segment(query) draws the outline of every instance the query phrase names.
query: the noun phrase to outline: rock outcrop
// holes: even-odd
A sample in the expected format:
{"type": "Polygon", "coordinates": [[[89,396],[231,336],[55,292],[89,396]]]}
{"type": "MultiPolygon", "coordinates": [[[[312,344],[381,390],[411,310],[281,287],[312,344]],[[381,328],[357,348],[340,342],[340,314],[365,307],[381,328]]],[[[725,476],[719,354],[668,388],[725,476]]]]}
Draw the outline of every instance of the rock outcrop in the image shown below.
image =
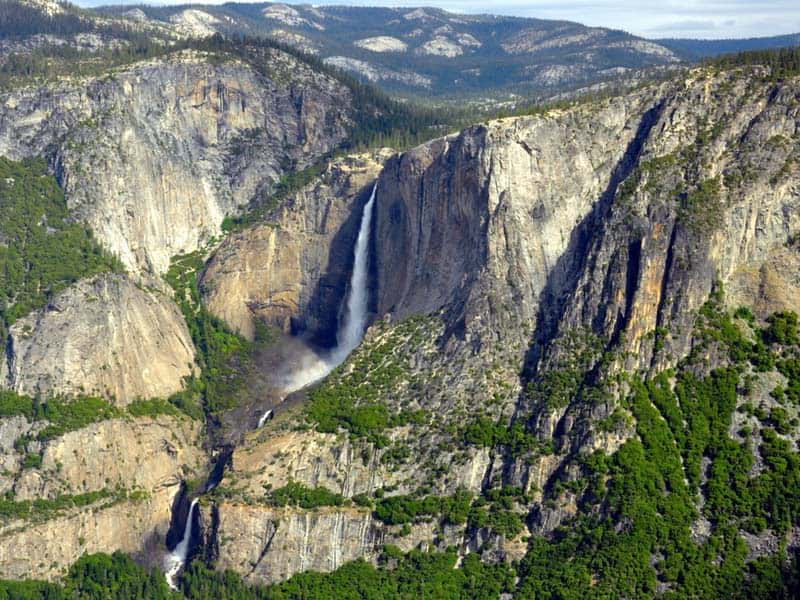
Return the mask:
{"type": "Polygon", "coordinates": [[[375,559],[380,551],[383,539],[382,528],[374,523],[369,511],[354,509],[322,509],[315,511],[302,511],[222,503],[215,507],[214,517],[206,511],[204,521],[215,519],[215,536],[208,541],[214,544],[218,568],[235,570],[252,582],[279,582],[298,572],[309,570],[328,572],[355,558],[375,559]]]}
{"type": "Polygon", "coordinates": [[[291,195],[265,222],[231,235],[212,256],[201,282],[204,302],[210,310],[251,340],[255,332],[254,318],[288,332],[306,331],[330,339],[335,335],[337,322],[336,308],[344,297],[352,261],[352,250],[359,225],[360,209],[369,196],[371,186],[391,151],[387,149],[372,154],[354,155],[334,160],[320,178],[291,195]]]}
{"type": "Polygon", "coordinates": [[[11,329],[4,360],[0,368],[3,385],[19,393],[47,397],[57,395],[94,394],[114,399],[122,407],[137,398],[166,397],[182,389],[183,379],[194,372],[194,346],[182,315],[160,283],[149,289],[122,275],[102,275],[76,284],[60,293],[44,308],[17,321],[11,329]]]}
{"type": "Polygon", "coordinates": [[[258,59],[269,65],[260,71],[251,65],[232,58],[221,60],[203,53],[188,51],[138,64],[100,77],[60,81],[54,84],[11,91],[0,96],[0,154],[13,158],[44,154],[51,157],[74,215],[91,226],[97,238],[132,271],[164,274],[173,255],[196,251],[219,233],[224,216],[231,215],[289,171],[303,168],[338,145],[345,138],[350,120],[350,92],[344,85],[277,49],[258,59]]]}
{"type": "Polygon", "coordinates": [[[645,111],[654,100],[653,90],[644,93],[570,111],[497,121],[418,147],[390,161],[380,178],[376,213],[377,313],[403,319],[410,315],[435,313],[444,308],[452,312],[452,325],[461,320],[461,328],[479,327],[518,336],[518,342],[528,343],[541,294],[551,273],[569,247],[576,224],[586,217],[602,196],[615,168],[634,138],[645,111]],[[515,332],[506,319],[523,326],[515,332]]]}
{"type": "Polygon", "coordinates": [[[183,417],[160,416],[153,418],[121,418],[106,420],[66,434],[52,440],[36,443],[41,459],[41,465],[34,469],[23,469],[14,478],[13,489],[16,500],[34,500],[38,498],[55,498],[63,494],[83,494],[103,489],[158,490],[166,487],[176,491],[187,474],[198,471],[205,466],[205,455],[200,447],[202,426],[199,422],[183,417]]]}
{"type": "Polygon", "coordinates": [[[160,566],[159,560],[152,557],[162,554],[170,521],[171,507],[178,488],[164,488],[149,495],[134,499],[109,498],[85,507],[69,510],[43,522],[16,522],[0,527],[0,575],[7,579],[40,579],[53,580],[65,574],[68,568],[84,554],[119,551],[134,555],[144,562],[160,566]]]}
{"type": "Polygon", "coordinates": [[[5,448],[8,439],[34,434],[48,423],[44,422],[27,423],[23,417],[3,421],[1,439],[5,450],[4,473],[0,480],[0,487],[9,499],[21,506],[39,500],[31,512],[5,517],[0,524],[0,577],[53,579],[59,576],[84,553],[122,551],[133,554],[145,562],[160,565],[170,524],[172,507],[185,478],[197,475],[205,467],[206,457],[200,448],[202,424],[186,417],[161,415],[154,417],[127,417],[102,421],[42,442],[28,442],[27,449],[40,455],[39,466],[23,465],[24,456],[16,450],[5,448]]]}

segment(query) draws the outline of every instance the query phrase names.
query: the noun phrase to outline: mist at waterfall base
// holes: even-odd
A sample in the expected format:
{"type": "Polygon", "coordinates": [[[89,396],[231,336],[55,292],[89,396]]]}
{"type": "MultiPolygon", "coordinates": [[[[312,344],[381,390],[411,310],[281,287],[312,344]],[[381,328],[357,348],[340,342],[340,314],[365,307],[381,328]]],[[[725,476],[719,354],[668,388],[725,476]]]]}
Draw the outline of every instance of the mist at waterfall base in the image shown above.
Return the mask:
{"type": "MultiPolygon", "coordinates": [[[[337,333],[337,346],[324,353],[317,353],[297,339],[285,340],[283,350],[291,356],[282,366],[277,377],[277,382],[283,397],[322,379],[345,360],[350,353],[359,345],[366,327],[368,308],[368,256],[372,222],[372,213],[377,190],[377,182],[373,188],[369,199],[363,208],[358,235],[354,250],[354,261],[343,321],[337,333]]],[[[177,589],[177,578],[185,563],[189,553],[193,526],[193,515],[199,499],[194,498],[189,507],[182,539],[166,557],[164,567],[167,581],[171,588],[177,589]]],[[[270,408],[259,420],[258,427],[262,426],[273,412],[270,408]]],[[[205,491],[210,491],[219,481],[208,480],[205,491]]]]}
{"type": "Polygon", "coordinates": [[[377,182],[373,187],[369,200],[363,208],[359,231],[354,250],[354,261],[344,317],[337,334],[337,346],[324,353],[318,353],[305,346],[305,352],[299,352],[278,377],[282,393],[286,395],[303,388],[322,379],[343,362],[352,351],[359,345],[366,327],[368,308],[368,263],[369,243],[371,232],[373,207],[377,190],[377,182]]]}

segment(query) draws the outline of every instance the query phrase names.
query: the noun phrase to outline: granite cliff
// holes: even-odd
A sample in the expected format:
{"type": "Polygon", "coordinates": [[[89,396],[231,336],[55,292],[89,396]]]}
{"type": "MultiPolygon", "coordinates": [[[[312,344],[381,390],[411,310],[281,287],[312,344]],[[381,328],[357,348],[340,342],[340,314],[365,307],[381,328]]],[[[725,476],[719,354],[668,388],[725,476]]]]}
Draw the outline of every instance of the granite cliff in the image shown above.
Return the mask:
{"type": "Polygon", "coordinates": [[[21,394],[46,397],[63,395],[92,394],[113,398],[121,406],[138,398],[167,397],[183,388],[183,378],[192,375],[195,349],[183,318],[160,282],[154,281],[154,287],[137,286],[124,275],[101,275],[92,280],[82,281],[53,298],[47,306],[17,321],[11,329],[6,347],[5,360],[0,368],[4,386],[21,394]]]}
{"type": "Polygon", "coordinates": [[[172,256],[196,251],[220,234],[223,217],[237,214],[254,196],[267,190],[286,172],[304,168],[344,140],[350,120],[350,91],[342,84],[315,71],[288,54],[273,49],[260,59],[268,66],[262,71],[236,58],[189,50],[110,72],[99,77],[64,79],[51,85],[21,88],[0,95],[0,153],[12,159],[35,155],[50,156],[74,216],[90,225],[102,244],[134,272],[165,274],[172,256]]]}
{"type": "MultiPolygon", "coordinates": [[[[269,490],[298,482],[309,489],[326,488],[346,498],[368,496],[379,505],[384,495],[429,494],[446,498],[465,490],[477,495],[512,485],[527,497],[514,506],[532,532],[545,535],[578,511],[579,495],[564,489],[564,481],[580,481],[580,460],[598,450],[610,456],[636,434],[622,402],[628,387],[604,383],[620,372],[652,375],[678,365],[700,343],[693,331],[698,313],[717,288],[725,288],[728,306],[754,306],[760,320],[775,310],[799,310],[796,241],[800,199],[796,177],[798,110],[797,80],[757,85],[758,73],[698,71],[679,81],[648,88],[631,95],[538,115],[491,122],[429,143],[389,159],[378,178],[374,249],[374,323],[361,348],[321,386],[309,393],[310,412],[291,412],[244,442],[233,454],[230,470],[203,516],[211,558],[253,580],[274,581],[301,569],[332,569],[355,557],[374,558],[384,543],[492,549],[496,558],[519,557],[514,545],[521,531],[507,539],[475,526],[429,530],[417,520],[409,533],[349,506],[314,509],[269,507],[269,490]],[[462,426],[483,417],[525,432],[520,445],[464,443],[462,426]],[[359,423],[359,410],[384,410],[391,416],[379,425],[359,423]],[[320,534],[323,521],[343,537],[335,542],[320,534]],[[599,400],[588,397],[589,389],[605,389],[599,400]],[[318,431],[296,430],[298,424],[310,422],[318,431]]],[[[281,247],[268,277],[281,278],[281,247]]],[[[726,363],[712,352],[705,369],[726,363]]],[[[299,303],[292,313],[302,320],[303,308],[299,303]]]]}

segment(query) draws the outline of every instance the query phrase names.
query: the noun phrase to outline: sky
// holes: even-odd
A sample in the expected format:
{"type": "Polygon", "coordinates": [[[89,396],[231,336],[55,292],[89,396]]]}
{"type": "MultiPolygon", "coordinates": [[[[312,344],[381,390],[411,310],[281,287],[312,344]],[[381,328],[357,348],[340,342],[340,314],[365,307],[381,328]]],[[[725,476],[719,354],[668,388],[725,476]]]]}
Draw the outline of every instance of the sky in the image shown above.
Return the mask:
{"type": "MultiPolygon", "coordinates": [[[[482,0],[375,0],[308,0],[304,3],[362,6],[434,6],[454,12],[469,13],[489,13],[575,21],[588,25],[622,29],[647,38],[676,37],[707,38],[732,38],[768,36],[800,32],[800,0],[561,0],[500,0],[493,2],[482,0]]],[[[78,0],[77,4],[132,4],[143,0],[78,0]]],[[[193,0],[159,0],[148,3],[155,4],[184,4],[193,0]]],[[[222,3],[223,0],[194,0],[203,3],[222,3]]]]}

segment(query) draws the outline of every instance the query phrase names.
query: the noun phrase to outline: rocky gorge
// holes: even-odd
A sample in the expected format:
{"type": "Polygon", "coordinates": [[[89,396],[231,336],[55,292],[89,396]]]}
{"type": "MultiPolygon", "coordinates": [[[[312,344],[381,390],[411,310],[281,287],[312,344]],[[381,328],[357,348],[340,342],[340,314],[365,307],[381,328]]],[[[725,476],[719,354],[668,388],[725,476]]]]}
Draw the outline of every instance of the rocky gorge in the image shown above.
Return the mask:
{"type": "Polygon", "coordinates": [[[57,580],[85,553],[122,551],[158,568],[190,524],[189,565],[238,574],[247,584],[279,584],[303,572],[333,572],[360,559],[390,571],[416,550],[518,570],[515,593],[530,598],[558,563],[582,570],[575,577],[599,594],[646,597],[693,584],[704,594],[697,572],[744,572],[766,556],[789,557],[799,548],[791,489],[798,435],[797,319],[800,308],[800,78],[776,75],[763,65],[702,67],[628,93],[476,124],[403,151],[379,148],[338,153],[355,120],[358,89],[286,51],[270,48],[265,68],[209,51],[183,50],[92,77],[5,91],[0,96],[0,154],[13,162],[44,155],[74,222],[81,223],[122,267],[71,282],[7,326],[1,377],[0,576],[57,580]],[[287,356],[325,356],[336,344],[353,290],[354,247],[367,213],[373,226],[366,242],[367,329],[359,346],[323,380],[287,395],[276,378],[287,356]],[[618,543],[629,550],[591,561],[618,543]],[[210,408],[210,390],[227,400],[210,408]],[[612,569],[637,570],[628,580],[612,569]]]}
{"type": "MultiPolygon", "coordinates": [[[[382,493],[412,494],[421,487],[443,497],[464,489],[478,495],[497,486],[515,486],[531,495],[535,507],[526,523],[532,533],[548,533],[576,512],[575,497],[567,492],[557,503],[545,502],[549,488],[573,469],[576,458],[597,451],[613,455],[634,433],[623,418],[616,427],[597,426],[619,412],[619,389],[591,408],[580,394],[581,381],[542,393],[530,386],[554,376],[579,371],[657,373],[674,366],[696,346],[694,317],[718,285],[728,290],[727,303],[757,307],[763,319],[776,310],[798,310],[796,247],[792,246],[799,212],[795,172],[798,96],[791,82],[764,93],[738,74],[695,72],[679,83],[646,89],[635,95],[534,117],[514,118],[478,126],[390,158],[378,178],[374,265],[374,323],[360,351],[323,387],[347,395],[352,384],[360,386],[352,397],[374,399],[398,415],[414,410],[424,415],[411,426],[390,427],[379,444],[349,428],[350,436],[295,430],[290,417],[252,435],[234,452],[229,472],[202,517],[214,558],[251,580],[277,581],[289,573],[277,557],[291,547],[300,569],[333,569],[356,557],[374,558],[383,544],[485,546],[481,531],[442,534],[412,526],[411,537],[351,507],[305,510],[258,508],[263,489],[298,482],[310,488],[325,487],[347,498],[382,493]],[[480,417],[527,424],[534,433],[539,449],[516,456],[483,448],[453,446],[453,428],[459,421],[480,417]],[[702,206],[684,202],[710,181],[719,181],[713,200],[702,206]],[[752,150],[730,154],[731,139],[752,150]]],[[[512,540],[496,539],[502,556],[520,558],[512,540]]]]}

